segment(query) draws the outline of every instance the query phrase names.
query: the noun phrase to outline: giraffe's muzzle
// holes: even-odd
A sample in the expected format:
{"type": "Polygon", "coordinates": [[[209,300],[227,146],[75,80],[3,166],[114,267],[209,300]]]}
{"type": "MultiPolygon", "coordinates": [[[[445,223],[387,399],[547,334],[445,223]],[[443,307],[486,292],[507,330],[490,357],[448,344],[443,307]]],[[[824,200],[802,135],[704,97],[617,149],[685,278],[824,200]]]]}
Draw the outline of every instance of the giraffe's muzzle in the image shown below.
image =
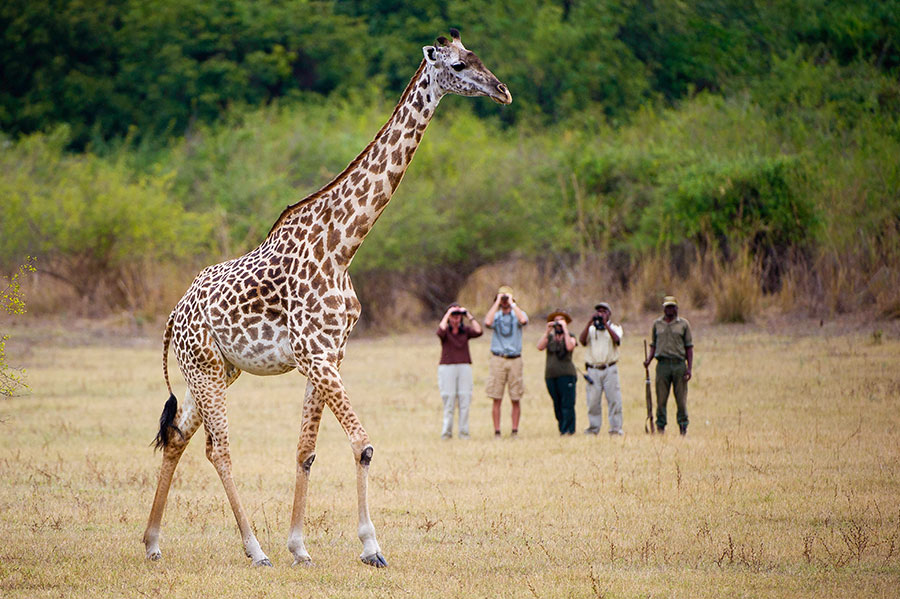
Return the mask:
{"type": "Polygon", "coordinates": [[[490,95],[491,99],[500,104],[507,105],[512,103],[512,97],[506,85],[502,83],[498,83],[496,87],[496,93],[490,95]]]}

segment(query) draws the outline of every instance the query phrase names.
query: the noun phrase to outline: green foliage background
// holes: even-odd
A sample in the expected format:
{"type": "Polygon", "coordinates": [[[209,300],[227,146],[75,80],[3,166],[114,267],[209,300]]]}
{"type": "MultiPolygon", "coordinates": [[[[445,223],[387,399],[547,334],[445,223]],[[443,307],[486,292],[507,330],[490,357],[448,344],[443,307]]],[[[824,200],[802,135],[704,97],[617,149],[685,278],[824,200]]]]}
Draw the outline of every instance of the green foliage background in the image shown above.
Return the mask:
{"type": "Polygon", "coordinates": [[[353,263],[356,280],[402,272],[447,282],[421,294],[436,304],[448,300],[473,268],[511,255],[535,259],[605,252],[631,259],[662,248],[745,245],[768,257],[824,248],[836,253],[857,251],[863,239],[873,261],[900,256],[900,1],[708,0],[690,3],[658,0],[562,1],[417,1],[177,0],[11,0],[0,5],[0,128],[0,261],[9,272],[28,254],[45,270],[88,296],[149,261],[201,263],[232,257],[257,245],[283,207],[325,184],[361,150],[384,121],[421,58],[421,48],[452,27],[513,92],[513,105],[446,97],[399,191],[353,263]]]}

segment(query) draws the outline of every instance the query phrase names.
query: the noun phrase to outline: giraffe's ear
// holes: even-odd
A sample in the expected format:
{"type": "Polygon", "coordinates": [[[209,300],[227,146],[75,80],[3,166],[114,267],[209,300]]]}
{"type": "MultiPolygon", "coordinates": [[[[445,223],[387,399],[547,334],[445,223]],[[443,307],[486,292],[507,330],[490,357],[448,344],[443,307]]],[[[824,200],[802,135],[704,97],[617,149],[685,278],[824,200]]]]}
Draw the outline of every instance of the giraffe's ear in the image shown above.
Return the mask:
{"type": "Polygon", "coordinates": [[[436,60],[435,55],[435,46],[423,46],[423,54],[426,61],[430,64],[434,64],[435,60],[436,60]]]}

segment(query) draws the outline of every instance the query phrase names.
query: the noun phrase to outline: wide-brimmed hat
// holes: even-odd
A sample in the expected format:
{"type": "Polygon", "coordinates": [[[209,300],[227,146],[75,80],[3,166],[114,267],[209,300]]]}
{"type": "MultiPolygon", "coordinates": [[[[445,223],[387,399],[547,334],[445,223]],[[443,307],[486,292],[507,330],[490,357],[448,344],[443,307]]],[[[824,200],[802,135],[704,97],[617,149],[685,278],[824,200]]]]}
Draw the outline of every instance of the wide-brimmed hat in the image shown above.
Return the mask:
{"type": "Polygon", "coordinates": [[[507,285],[501,285],[498,290],[498,294],[507,294],[511,296],[514,296],[514,289],[507,285]]]}
{"type": "Polygon", "coordinates": [[[599,310],[601,308],[605,308],[611,315],[611,309],[610,305],[606,302],[598,302],[594,307],[595,310],[599,310]]]}
{"type": "Polygon", "coordinates": [[[662,303],[663,307],[669,306],[673,306],[677,307],[678,305],[676,298],[673,296],[665,296],[662,303]]]}
{"type": "Polygon", "coordinates": [[[562,310],[557,310],[547,315],[547,322],[553,322],[557,317],[562,316],[566,322],[568,324],[572,322],[572,318],[566,311],[562,310]]]}

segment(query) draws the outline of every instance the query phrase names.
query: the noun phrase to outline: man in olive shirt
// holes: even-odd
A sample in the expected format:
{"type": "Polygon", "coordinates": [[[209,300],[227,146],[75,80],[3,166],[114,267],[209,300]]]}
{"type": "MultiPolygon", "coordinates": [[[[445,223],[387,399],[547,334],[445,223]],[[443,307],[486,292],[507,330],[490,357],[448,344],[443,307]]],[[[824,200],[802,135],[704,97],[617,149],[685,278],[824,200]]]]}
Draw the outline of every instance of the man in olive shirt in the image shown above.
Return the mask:
{"type": "Polygon", "coordinates": [[[663,300],[664,315],[656,320],[652,325],[650,353],[643,366],[648,367],[655,356],[657,360],[656,377],[657,410],[656,424],[658,433],[664,433],[667,422],[666,409],[670,386],[673,388],[677,407],[677,420],[681,435],[685,435],[688,427],[687,398],[687,382],[691,379],[693,356],[693,345],[690,324],[686,319],[679,317],[676,298],[667,295],[663,300]]]}

